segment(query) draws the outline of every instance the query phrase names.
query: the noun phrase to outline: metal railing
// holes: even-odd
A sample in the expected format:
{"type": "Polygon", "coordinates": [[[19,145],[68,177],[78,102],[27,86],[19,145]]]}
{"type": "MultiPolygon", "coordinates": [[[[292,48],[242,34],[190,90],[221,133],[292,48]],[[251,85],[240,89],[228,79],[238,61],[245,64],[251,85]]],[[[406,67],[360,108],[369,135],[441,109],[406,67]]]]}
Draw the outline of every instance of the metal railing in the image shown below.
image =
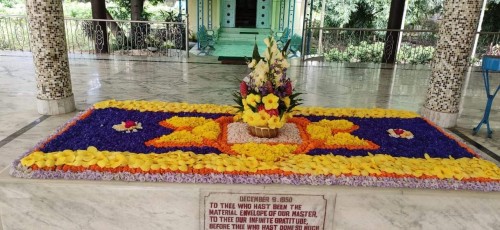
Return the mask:
{"type": "Polygon", "coordinates": [[[0,16],[0,50],[21,51],[30,51],[28,25],[26,16],[0,16]]]}
{"type": "Polygon", "coordinates": [[[481,57],[488,52],[490,46],[500,44],[500,32],[479,32],[477,35],[477,43],[475,47],[475,52],[473,56],[472,57],[472,63],[475,65],[480,65],[481,63],[481,57]]]}
{"type": "MultiPolygon", "coordinates": [[[[430,30],[398,30],[376,29],[336,28],[329,28],[311,27],[305,29],[302,49],[303,57],[322,57],[325,61],[338,62],[370,62],[377,63],[386,62],[384,52],[388,53],[392,50],[397,49],[397,54],[395,58],[396,63],[407,64],[427,64],[431,62],[438,38],[438,31],[430,30]]],[[[484,55],[491,44],[500,44],[500,32],[479,32],[477,46],[475,53],[471,55],[471,64],[478,64],[478,60],[484,55]]]]}
{"type": "Polygon", "coordinates": [[[427,30],[398,30],[376,29],[335,28],[328,28],[310,27],[305,33],[306,38],[302,49],[305,55],[322,56],[328,61],[339,62],[375,62],[373,63],[387,62],[387,56],[384,56],[384,52],[389,53],[397,49],[396,63],[413,64],[426,64],[430,62],[432,58],[437,40],[437,31],[427,30]],[[398,48],[398,40],[400,41],[398,48]]]}
{"type": "MultiPolygon", "coordinates": [[[[319,56],[330,62],[371,62],[378,63],[386,61],[383,56],[384,51],[397,50],[396,63],[413,64],[427,64],[432,60],[439,32],[431,30],[403,30],[369,29],[314,27],[306,27],[303,33],[304,40],[299,36],[293,35],[291,47],[293,51],[300,51],[301,57],[319,56]],[[401,35],[397,40],[391,38],[401,35]]],[[[188,33],[189,24],[186,15],[183,22],[128,21],[124,20],[99,20],[66,18],[65,23],[68,52],[76,54],[95,54],[106,53],[120,55],[178,57],[189,55],[188,33]]],[[[0,15],[0,50],[19,51],[30,51],[28,23],[26,16],[0,15]]],[[[500,44],[500,32],[479,32],[475,52],[472,56],[471,64],[479,65],[481,57],[485,54],[491,44],[500,44]]]]}
{"type": "MultiPolygon", "coordinates": [[[[68,52],[75,54],[107,54],[142,56],[156,56],[175,57],[188,56],[189,50],[188,39],[188,21],[180,22],[133,21],[123,20],[103,20],[66,18],[65,23],[66,37],[68,52]]],[[[0,50],[25,51],[30,51],[28,25],[26,16],[0,16],[0,50]]]]}

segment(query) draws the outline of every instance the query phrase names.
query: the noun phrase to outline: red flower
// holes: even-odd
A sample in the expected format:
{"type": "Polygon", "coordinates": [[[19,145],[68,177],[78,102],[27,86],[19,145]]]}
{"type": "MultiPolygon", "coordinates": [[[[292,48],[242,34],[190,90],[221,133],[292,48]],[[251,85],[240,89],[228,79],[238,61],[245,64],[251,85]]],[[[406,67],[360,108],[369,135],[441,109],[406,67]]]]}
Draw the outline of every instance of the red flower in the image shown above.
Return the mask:
{"type": "Polygon", "coordinates": [[[402,129],[394,129],[394,133],[397,133],[395,134],[400,135],[404,133],[406,131],[402,129]]]}
{"type": "Polygon", "coordinates": [[[279,114],[278,109],[273,109],[271,110],[266,110],[267,113],[272,116],[275,115],[273,116],[278,116],[279,114]]]}
{"type": "Polygon", "coordinates": [[[287,81],[285,87],[285,92],[286,96],[290,96],[292,93],[292,85],[290,81],[287,81]]]}
{"type": "Polygon", "coordinates": [[[135,126],[136,124],[136,122],[131,120],[127,120],[126,122],[125,120],[125,128],[129,128],[135,126]]]}
{"type": "Polygon", "coordinates": [[[242,97],[245,98],[246,98],[246,97],[248,93],[248,89],[247,85],[243,80],[240,84],[240,92],[242,97]]]}
{"type": "Polygon", "coordinates": [[[260,111],[265,110],[265,106],[262,104],[257,106],[259,107],[257,108],[259,112],[260,111]]]}
{"type": "Polygon", "coordinates": [[[268,80],[265,85],[268,92],[269,93],[274,93],[274,89],[272,84],[271,81],[268,80]]]}

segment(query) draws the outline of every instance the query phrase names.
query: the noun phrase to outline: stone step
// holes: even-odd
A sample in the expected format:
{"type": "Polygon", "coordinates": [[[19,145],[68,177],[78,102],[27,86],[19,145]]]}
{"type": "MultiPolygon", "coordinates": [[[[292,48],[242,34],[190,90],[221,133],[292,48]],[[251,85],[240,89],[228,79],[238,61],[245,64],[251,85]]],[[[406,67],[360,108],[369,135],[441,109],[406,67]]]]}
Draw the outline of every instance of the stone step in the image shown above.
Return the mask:
{"type": "Polygon", "coordinates": [[[256,39],[259,43],[259,41],[263,41],[267,36],[260,35],[256,36],[255,35],[251,36],[245,36],[233,35],[223,34],[219,34],[218,41],[244,41],[251,42],[253,43],[256,39]]]}
{"type": "Polygon", "coordinates": [[[250,28],[221,28],[218,33],[240,34],[252,34],[266,35],[266,36],[270,34],[272,30],[268,29],[250,28]]]}
{"type": "Polygon", "coordinates": [[[252,39],[256,37],[259,38],[264,38],[270,35],[254,34],[241,34],[223,33],[219,33],[218,36],[221,37],[225,37],[242,38],[252,38],[252,39]]]}

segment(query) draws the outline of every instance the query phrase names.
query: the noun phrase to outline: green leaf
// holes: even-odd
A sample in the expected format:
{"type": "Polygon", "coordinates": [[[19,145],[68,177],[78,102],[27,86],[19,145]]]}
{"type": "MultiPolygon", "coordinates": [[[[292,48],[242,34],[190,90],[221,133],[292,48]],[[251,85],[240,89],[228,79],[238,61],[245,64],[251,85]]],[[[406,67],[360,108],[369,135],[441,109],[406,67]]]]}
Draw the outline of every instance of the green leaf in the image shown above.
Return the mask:
{"type": "Polygon", "coordinates": [[[291,39],[288,39],[288,40],[282,50],[281,49],[282,55],[285,55],[287,51],[291,41],[291,39]]]}
{"type": "Polygon", "coordinates": [[[295,93],[291,95],[288,97],[292,100],[293,100],[297,97],[303,94],[301,93],[295,93]]]}
{"type": "Polygon", "coordinates": [[[257,108],[250,105],[248,105],[250,109],[254,112],[257,112],[257,108]]]}
{"type": "Polygon", "coordinates": [[[259,53],[258,46],[256,41],[256,37],[255,39],[253,51],[252,58],[256,60],[256,64],[257,63],[259,62],[261,58],[259,53]]]}

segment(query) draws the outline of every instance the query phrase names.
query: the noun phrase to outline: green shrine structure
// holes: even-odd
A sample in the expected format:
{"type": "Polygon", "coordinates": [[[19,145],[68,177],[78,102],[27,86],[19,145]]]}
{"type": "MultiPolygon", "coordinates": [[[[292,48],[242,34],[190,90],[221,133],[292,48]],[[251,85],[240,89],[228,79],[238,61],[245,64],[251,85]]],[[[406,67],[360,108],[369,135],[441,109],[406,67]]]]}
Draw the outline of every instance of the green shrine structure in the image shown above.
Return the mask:
{"type": "MultiPolygon", "coordinates": [[[[296,0],[192,0],[190,1],[180,1],[179,8],[179,12],[183,15],[188,15],[191,31],[197,34],[198,37],[207,31],[209,35],[214,37],[214,41],[215,48],[211,55],[218,56],[241,56],[244,54],[250,55],[253,44],[257,39],[259,47],[263,47],[262,40],[273,32],[277,36],[283,36],[291,38],[294,34],[300,36],[302,32],[303,13],[302,15],[299,10],[304,8],[303,3],[296,0]]],[[[197,48],[200,48],[200,41],[197,48]]]]}

